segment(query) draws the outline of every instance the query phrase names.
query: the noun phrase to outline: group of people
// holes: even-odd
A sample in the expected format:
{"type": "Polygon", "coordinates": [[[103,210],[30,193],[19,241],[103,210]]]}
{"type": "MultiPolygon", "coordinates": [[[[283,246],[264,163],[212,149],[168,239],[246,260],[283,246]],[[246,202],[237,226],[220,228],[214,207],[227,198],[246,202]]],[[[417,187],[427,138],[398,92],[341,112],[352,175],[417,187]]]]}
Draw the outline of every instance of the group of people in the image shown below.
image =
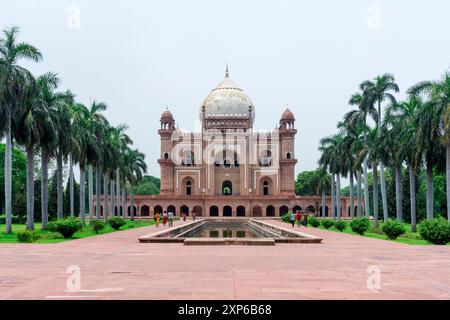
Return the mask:
{"type": "MultiPolygon", "coordinates": [[[[162,215],[158,212],[154,215],[154,219],[156,223],[156,227],[159,227],[162,218],[162,223],[164,227],[168,224],[168,227],[173,227],[175,216],[174,212],[170,211],[169,212],[165,211],[162,214],[162,215]]],[[[180,221],[185,222],[186,222],[187,218],[187,214],[185,213],[181,213],[181,217],[180,221]]],[[[193,213],[193,221],[195,221],[195,213],[193,213]]]]}
{"type": "Polygon", "coordinates": [[[299,228],[302,224],[306,227],[308,226],[308,215],[306,212],[303,216],[301,210],[297,210],[297,212],[292,212],[290,217],[290,221],[292,225],[292,227],[295,227],[295,223],[296,221],[299,228]],[[302,220],[302,216],[303,218],[303,223],[302,220]]]}

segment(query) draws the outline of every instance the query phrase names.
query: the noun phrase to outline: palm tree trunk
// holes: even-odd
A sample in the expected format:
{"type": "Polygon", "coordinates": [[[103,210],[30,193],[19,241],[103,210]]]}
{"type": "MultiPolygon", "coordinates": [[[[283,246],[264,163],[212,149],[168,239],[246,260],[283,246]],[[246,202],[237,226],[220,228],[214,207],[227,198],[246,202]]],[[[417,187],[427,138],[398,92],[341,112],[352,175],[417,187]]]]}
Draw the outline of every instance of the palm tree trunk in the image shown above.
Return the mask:
{"type": "Polygon", "coordinates": [[[103,178],[104,187],[103,188],[103,199],[104,207],[103,205],[104,210],[103,214],[104,216],[104,221],[106,224],[108,220],[109,210],[108,196],[109,192],[108,187],[109,183],[108,182],[108,178],[106,174],[105,174],[103,178]]]}
{"type": "Polygon", "coordinates": [[[62,220],[63,216],[63,176],[62,178],[63,172],[63,158],[61,150],[59,150],[57,154],[57,218],[62,220]]]}
{"type": "Polygon", "coordinates": [[[362,181],[361,170],[357,170],[357,204],[358,202],[357,209],[357,216],[360,217],[362,216],[362,181]]]}
{"type": "Polygon", "coordinates": [[[432,165],[427,163],[426,183],[427,187],[426,205],[427,219],[433,219],[434,214],[433,209],[434,211],[433,194],[433,167],[432,165]]]}
{"type": "Polygon", "coordinates": [[[447,144],[446,147],[446,184],[447,204],[447,216],[449,223],[450,221],[450,144],[447,144]]]}
{"type": "Polygon", "coordinates": [[[33,147],[26,147],[27,167],[27,223],[26,230],[34,230],[34,154],[33,147]]]}
{"type": "Polygon", "coordinates": [[[336,216],[335,213],[336,209],[335,211],[335,178],[334,174],[332,174],[331,189],[331,199],[332,213],[332,217],[334,220],[336,216]]]}
{"type": "MultiPolygon", "coordinates": [[[[134,193],[133,186],[130,186],[130,203],[131,209],[130,207],[131,218],[130,216],[132,222],[133,221],[134,221],[135,212],[134,211],[134,193]]],[[[323,200],[323,205],[324,203],[324,198],[323,200]]]]}
{"type": "Polygon", "coordinates": [[[369,185],[368,166],[368,161],[367,156],[364,160],[363,164],[364,176],[364,199],[365,204],[364,206],[366,219],[370,217],[370,204],[369,185]]]}
{"type": "Polygon", "coordinates": [[[41,151],[41,218],[42,222],[41,227],[42,230],[45,230],[48,222],[48,164],[49,158],[48,154],[44,148],[42,148],[41,151]]]}
{"type": "Polygon", "coordinates": [[[122,218],[124,218],[125,219],[127,214],[126,205],[126,188],[124,183],[122,190],[122,218]]]}
{"type": "Polygon", "coordinates": [[[412,166],[409,166],[409,170],[410,190],[410,194],[411,224],[411,230],[416,233],[416,203],[415,182],[415,174],[414,170],[412,166]]]}
{"type": "Polygon", "coordinates": [[[110,189],[111,195],[110,207],[111,209],[111,216],[116,216],[115,205],[116,201],[115,200],[115,189],[116,185],[115,184],[115,180],[113,179],[111,179],[111,191],[110,189]]]}
{"type": "Polygon", "coordinates": [[[84,168],[80,163],[80,202],[79,207],[80,211],[79,216],[84,226],[85,223],[85,177],[85,172],[84,168]]]}
{"type": "Polygon", "coordinates": [[[350,170],[350,216],[353,221],[354,215],[354,181],[353,172],[354,171],[350,170]]]}
{"type": "Polygon", "coordinates": [[[6,233],[8,234],[12,233],[12,151],[11,128],[11,108],[10,104],[7,104],[6,117],[6,123],[7,127],[6,134],[5,164],[5,198],[6,228],[6,233]]]}
{"type": "Polygon", "coordinates": [[[89,165],[89,167],[88,171],[89,171],[88,175],[89,175],[88,179],[89,205],[89,219],[91,223],[93,220],[94,209],[93,206],[93,169],[92,165],[89,165]]]}
{"type": "Polygon", "coordinates": [[[389,216],[388,211],[387,198],[386,185],[385,174],[384,165],[380,160],[379,162],[381,177],[381,189],[382,201],[383,217],[384,221],[387,221],[389,216]]]}
{"type": "Polygon", "coordinates": [[[100,220],[101,208],[101,179],[102,173],[101,175],[101,170],[100,166],[97,165],[96,168],[96,220],[100,220]]]}
{"type": "Polygon", "coordinates": [[[325,200],[325,190],[326,189],[322,188],[322,211],[321,209],[322,213],[321,211],[322,218],[325,218],[325,205],[326,207],[325,200]]]}
{"type": "Polygon", "coordinates": [[[69,156],[69,175],[70,195],[70,216],[73,217],[74,217],[75,212],[74,205],[74,182],[73,163],[73,158],[71,153],[69,156]]]}
{"type": "Polygon", "coordinates": [[[117,204],[117,212],[120,217],[120,193],[120,170],[118,167],[116,170],[116,184],[117,204]]]}
{"type": "Polygon", "coordinates": [[[401,166],[396,166],[395,171],[395,179],[396,199],[396,208],[397,220],[399,221],[403,221],[403,215],[402,208],[403,206],[402,187],[401,166]]]}
{"type": "Polygon", "coordinates": [[[111,179],[110,184],[110,208],[111,212],[110,214],[111,216],[115,216],[115,207],[114,209],[115,199],[114,192],[115,188],[114,179],[111,179]]]}
{"type": "Polygon", "coordinates": [[[378,228],[378,182],[378,178],[377,165],[375,161],[373,164],[373,200],[374,220],[374,227],[377,228],[378,228]]]}
{"type": "Polygon", "coordinates": [[[338,220],[341,220],[341,200],[340,183],[340,174],[338,173],[336,177],[336,194],[337,210],[337,214],[338,220]]]}

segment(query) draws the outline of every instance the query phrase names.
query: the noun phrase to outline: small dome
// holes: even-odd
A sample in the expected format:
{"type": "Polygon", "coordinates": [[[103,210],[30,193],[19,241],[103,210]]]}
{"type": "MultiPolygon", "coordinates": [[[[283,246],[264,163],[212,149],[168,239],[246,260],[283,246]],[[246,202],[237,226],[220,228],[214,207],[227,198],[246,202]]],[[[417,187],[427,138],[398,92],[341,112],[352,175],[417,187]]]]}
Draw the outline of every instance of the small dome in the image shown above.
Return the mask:
{"type": "Polygon", "coordinates": [[[295,120],[295,118],[293,114],[289,109],[288,107],[284,112],[283,111],[282,118],[280,119],[285,120],[295,120]]]}
{"type": "Polygon", "coordinates": [[[254,122],[255,115],[254,106],[250,98],[239,88],[229,76],[227,72],[225,77],[216,88],[212,90],[210,94],[204,100],[200,108],[200,120],[202,117],[202,109],[205,108],[205,117],[207,118],[211,117],[230,118],[241,118],[248,119],[250,116],[254,122]]]}
{"type": "Polygon", "coordinates": [[[172,114],[168,109],[167,107],[166,111],[163,112],[161,116],[161,121],[173,121],[174,119],[172,114]]]}

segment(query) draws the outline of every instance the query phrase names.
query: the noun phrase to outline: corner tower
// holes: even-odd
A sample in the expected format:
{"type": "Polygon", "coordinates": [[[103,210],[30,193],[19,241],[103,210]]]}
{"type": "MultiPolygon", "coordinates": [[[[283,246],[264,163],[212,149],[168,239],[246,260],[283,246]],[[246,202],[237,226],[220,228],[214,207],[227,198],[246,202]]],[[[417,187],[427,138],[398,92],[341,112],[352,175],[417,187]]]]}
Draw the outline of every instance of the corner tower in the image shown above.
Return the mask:
{"type": "Polygon", "coordinates": [[[172,194],[174,191],[174,164],[171,158],[173,148],[172,133],[176,130],[175,125],[175,121],[171,112],[167,109],[163,113],[160,120],[161,126],[158,132],[160,136],[160,147],[161,145],[160,159],[157,161],[160,165],[160,173],[161,181],[160,194],[172,194]]]}
{"type": "Polygon", "coordinates": [[[297,160],[295,157],[295,136],[297,132],[295,128],[295,118],[292,112],[287,108],[283,113],[281,119],[280,118],[279,132],[281,147],[280,161],[281,179],[281,190],[280,190],[282,194],[291,195],[295,193],[295,167],[297,160]]]}

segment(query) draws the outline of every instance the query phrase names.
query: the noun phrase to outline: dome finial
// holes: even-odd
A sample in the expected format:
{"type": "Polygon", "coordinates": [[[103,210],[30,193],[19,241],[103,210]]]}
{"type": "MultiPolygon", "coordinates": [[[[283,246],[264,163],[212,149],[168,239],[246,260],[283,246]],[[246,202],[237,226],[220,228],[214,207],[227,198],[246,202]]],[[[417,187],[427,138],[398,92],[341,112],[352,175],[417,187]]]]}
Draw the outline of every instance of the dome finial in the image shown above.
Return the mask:
{"type": "Polygon", "coordinates": [[[228,78],[229,76],[229,70],[228,63],[226,63],[226,68],[225,77],[228,78]]]}

